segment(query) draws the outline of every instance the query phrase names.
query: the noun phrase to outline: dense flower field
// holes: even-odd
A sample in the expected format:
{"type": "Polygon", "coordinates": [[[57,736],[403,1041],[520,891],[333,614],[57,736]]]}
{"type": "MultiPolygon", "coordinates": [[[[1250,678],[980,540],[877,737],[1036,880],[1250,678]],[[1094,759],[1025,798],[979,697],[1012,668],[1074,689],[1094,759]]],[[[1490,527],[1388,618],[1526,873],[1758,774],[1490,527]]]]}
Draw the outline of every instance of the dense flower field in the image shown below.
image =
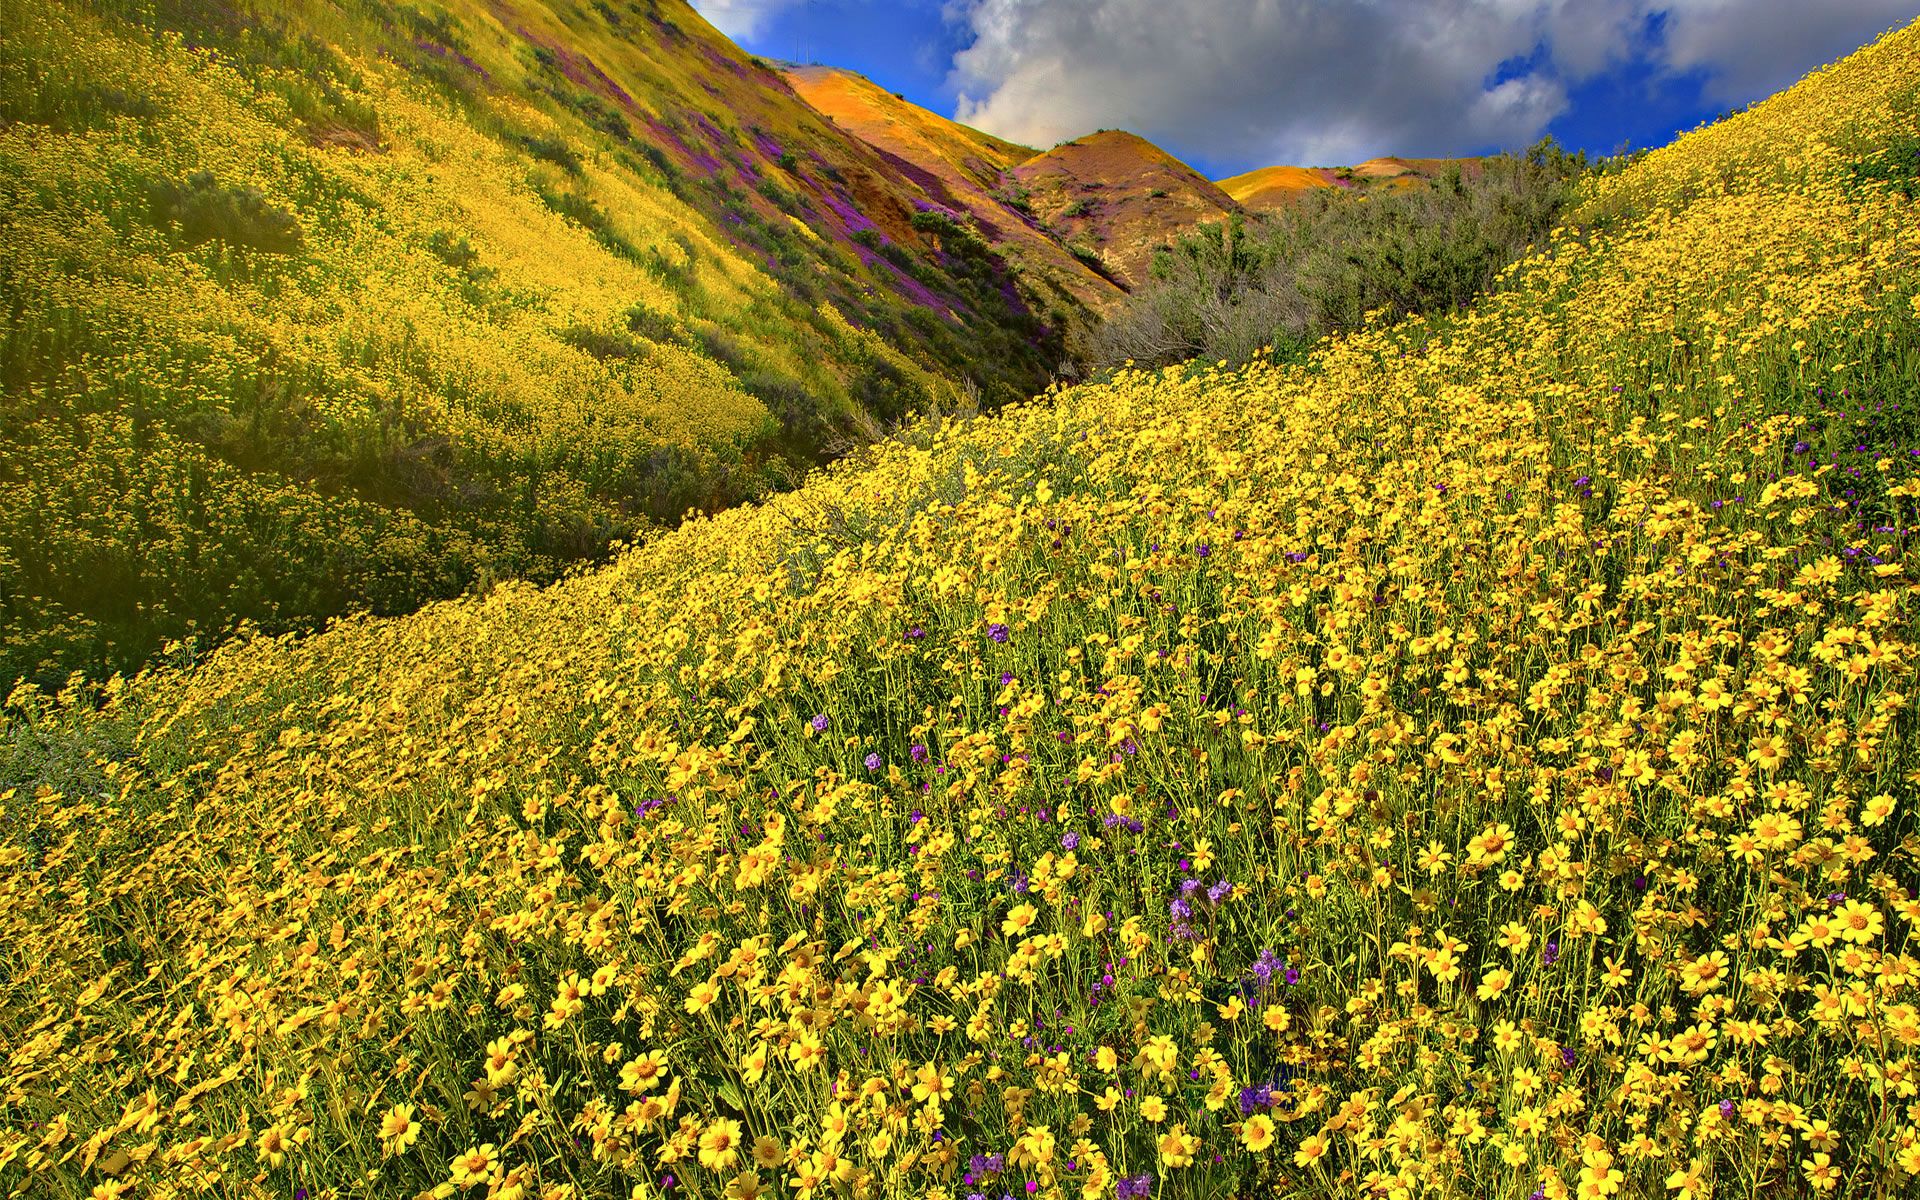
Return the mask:
{"type": "Polygon", "coordinates": [[[1913,168],[1920,29],[1910,29],[1593,187],[1574,223],[1471,315],[1381,327],[1323,344],[1306,364],[1125,374],[967,425],[922,429],[775,501],[702,520],[546,591],[516,585],[390,622],[348,621],[317,637],[230,644],[196,667],[62,697],[16,692],[0,742],[7,821],[0,857],[0,1183],[28,1196],[945,1197],[1908,1196],[1920,1175],[1920,994],[1913,539],[1920,480],[1913,168]]]}

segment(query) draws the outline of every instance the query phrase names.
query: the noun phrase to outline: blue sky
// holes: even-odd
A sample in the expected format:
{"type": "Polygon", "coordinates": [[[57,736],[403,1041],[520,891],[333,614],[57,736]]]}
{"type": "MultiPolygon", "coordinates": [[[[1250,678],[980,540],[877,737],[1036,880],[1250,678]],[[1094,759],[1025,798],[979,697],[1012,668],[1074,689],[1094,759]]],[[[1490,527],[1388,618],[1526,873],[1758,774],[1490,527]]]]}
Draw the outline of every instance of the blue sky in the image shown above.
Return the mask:
{"type": "Polygon", "coordinates": [[[1216,178],[1267,164],[1343,165],[1380,155],[1451,155],[1523,148],[1547,132],[1568,146],[1598,152],[1663,144],[1676,133],[1769,94],[1920,13],[1920,0],[1192,0],[693,0],[703,15],[755,54],[849,67],[935,111],[1042,149],[1098,128],[1126,128],[1147,137],[1216,178]]]}

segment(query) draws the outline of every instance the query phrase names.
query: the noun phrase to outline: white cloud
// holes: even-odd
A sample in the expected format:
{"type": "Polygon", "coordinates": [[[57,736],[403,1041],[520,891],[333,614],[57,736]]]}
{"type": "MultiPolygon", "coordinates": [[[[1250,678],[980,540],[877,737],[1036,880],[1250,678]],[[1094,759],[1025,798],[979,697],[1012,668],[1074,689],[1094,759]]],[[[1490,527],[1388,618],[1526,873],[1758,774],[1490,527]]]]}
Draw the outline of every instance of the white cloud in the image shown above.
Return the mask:
{"type": "Polygon", "coordinates": [[[1917,0],[1203,0],[950,0],[948,12],[973,38],[952,60],[958,118],[1001,136],[1044,147],[1104,127],[1126,128],[1213,162],[1351,163],[1382,154],[1448,154],[1490,145],[1520,147],[1536,139],[1567,104],[1569,89],[1629,59],[1650,57],[1659,71],[1704,70],[1717,103],[1739,103],[1773,90],[1920,11],[1917,0]],[[1648,40],[1649,17],[1666,13],[1661,39],[1648,40]]]}
{"type": "Polygon", "coordinates": [[[1668,65],[1677,70],[1700,68],[1709,72],[1708,95],[1725,104],[1738,104],[1761,98],[1791,84],[1813,67],[1839,58],[1888,28],[1907,24],[1920,14],[1920,0],[1781,0],[1777,3],[1759,3],[1752,0],[1669,0],[1666,37],[1668,65]]]}
{"type": "Polygon", "coordinates": [[[730,38],[737,41],[757,35],[772,17],[781,11],[798,5],[803,0],[691,0],[692,6],[710,23],[730,38]]]}

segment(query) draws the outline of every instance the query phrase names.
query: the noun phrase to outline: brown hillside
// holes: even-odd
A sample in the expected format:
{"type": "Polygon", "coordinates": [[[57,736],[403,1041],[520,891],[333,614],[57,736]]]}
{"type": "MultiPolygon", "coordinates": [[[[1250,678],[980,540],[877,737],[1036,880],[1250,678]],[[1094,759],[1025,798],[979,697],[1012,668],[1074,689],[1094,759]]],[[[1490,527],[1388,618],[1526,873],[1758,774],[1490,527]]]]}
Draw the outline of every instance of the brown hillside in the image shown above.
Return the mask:
{"type": "Polygon", "coordinates": [[[1155,249],[1201,221],[1218,218],[1239,209],[1232,197],[1187,165],[1137,135],[1120,131],[1104,131],[1065,143],[1017,167],[1012,173],[1028,191],[1030,208],[1084,258],[1095,261],[1114,279],[1130,289],[1144,280],[1155,249]]]}

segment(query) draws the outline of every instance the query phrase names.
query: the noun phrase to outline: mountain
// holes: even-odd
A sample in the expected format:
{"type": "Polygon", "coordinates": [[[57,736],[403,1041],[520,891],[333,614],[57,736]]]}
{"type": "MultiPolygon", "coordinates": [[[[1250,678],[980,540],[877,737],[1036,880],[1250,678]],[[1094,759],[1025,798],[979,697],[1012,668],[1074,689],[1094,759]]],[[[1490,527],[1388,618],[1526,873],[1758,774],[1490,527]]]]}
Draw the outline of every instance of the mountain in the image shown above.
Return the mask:
{"type": "Polygon", "coordinates": [[[1027,284],[1067,293],[1077,305],[1093,314],[1108,309],[1122,293],[1113,280],[1069,251],[1061,238],[1048,229],[1022,196],[1024,184],[1017,168],[1041,154],[941,117],[883,89],[855,72],[830,67],[800,66],[784,72],[797,94],[837,124],[875,148],[903,176],[913,179],[938,206],[934,212],[967,220],[983,240],[1006,258],[1027,284]]]}
{"type": "Polygon", "coordinates": [[[1134,288],[1145,280],[1154,250],[1202,220],[1219,219],[1237,210],[1235,200],[1190,167],[1138,135],[1109,129],[1076,139],[1018,165],[1012,173],[1033,213],[1055,231],[1077,255],[1124,288],[1134,288]]]}
{"type": "Polygon", "coordinates": [[[1348,167],[1267,166],[1219,181],[1219,187],[1248,211],[1273,211],[1282,209],[1304,195],[1320,189],[1341,188],[1362,192],[1378,186],[1411,187],[1441,174],[1452,164],[1458,163],[1470,170],[1473,160],[1383,157],[1348,167]]]}
{"type": "Polygon", "coordinates": [[[426,7],[377,1],[56,0],[8,12],[0,87],[0,286],[8,297],[0,374],[0,680],[135,666],[171,638],[215,635],[240,620],[292,631],[356,609],[392,614],[505,577],[548,579],[680,517],[774,489],[911,409],[1020,400],[1042,389],[1064,358],[1064,332],[1099,289],[1039,286],[997,249],[926,218],[949,194],[820,115],[777,71],[743,53],[681,1],[455,0],[426,7]]]}
{"type": "MultiPolygon", "coordinates": [[[[1720,123],[1592,179],[1568,225],[1473,307],[1327,338],[1303,358],[1122,373],[967,422],[916,426],[786,493],[693,520],[544,590],[514,581],[393,619],[350,619],[311,637],[232,640],[203,661],[57,697],[21,688],[0,713],[0,1036],[8,1051],[0,1184],[9,1194],[467,1197],[1114,1195],[1200,1200],[1396,1191],[1455,1196],[1739,1194],[1857,1200],[1915,1194],[1920,1128],[1905,1091],[1920,1030],[1915,964],[1920,574],[1920,269],[1920,24],[1720,123]]],[[[382,110],[381,144],[463,177],[509,160],[503,142],[425,104],[382,110]]],[[[254,104],[218,62],[170,60],[166,103],[254,104]]],[[[372,174],[341,228],[378,224],[382,190],[431,197],[426,173],[342,149],[372,174]]],[[[106,220],[66,230],[70,253],[121,233],[106,220]]],[[[263,242],[281,225],[242,205],[263,242]]],[[[101,169],[70,139],[77,174],[101,169]]]]}
{"type": "Polygon", "coordinates": [[[1218,181],[1218,186],[1238,203],[1250,209],[1278,208],[1311,191],[1336,186],[1334,169],[1278,165],[1265,167],[1218,181]]]}

